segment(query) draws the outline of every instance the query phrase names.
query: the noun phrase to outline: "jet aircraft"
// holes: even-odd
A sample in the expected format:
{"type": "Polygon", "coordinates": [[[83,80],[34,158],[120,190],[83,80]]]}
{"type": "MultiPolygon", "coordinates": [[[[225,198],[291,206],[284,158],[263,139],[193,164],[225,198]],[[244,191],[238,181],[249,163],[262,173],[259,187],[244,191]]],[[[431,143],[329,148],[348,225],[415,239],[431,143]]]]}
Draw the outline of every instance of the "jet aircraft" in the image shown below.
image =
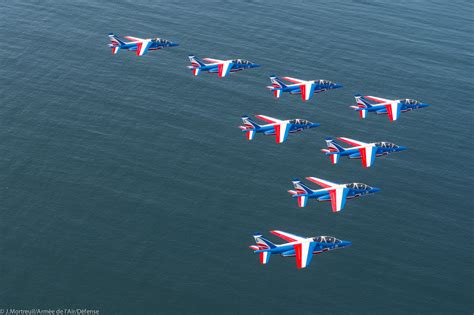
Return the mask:
{"type": "Polygon", "coordinates": [[[262,133],[265,135],[276,135],[276,143],[282,143],[286,140],[289,133],[299,132],[305,129],[308,129],[316,127],[320,125],[319,123],[313,123],[309,121],[301,119],[281,120],[271,117],[263,115],[254,116],[260,119],[269,123],[265,125],[260,125],[255,122],[250,118],[245,115],[241,117],[244,125],[239,127],[242,131],[246,133],[248,140],[253,140],[255,133],[262,133]]]}
{"type": "Polygon", "coordinates": [[[429,106],[429,104],[423,103],[413,99],[401,99],[393,100],[387,99],[371,96],[363,96],[358,93],[355,97],[357,106],[350,106],[357,111],[358,111],[361,119],[366,118],[368,112],[374,112],[377,114],[383,114],[388,115],[391,122],[398,120],[400,113],[402,113],[429,106]],[[374,103],[370,103],[369,100],[373,102],[374,103]]]}
{"type": "Polygon", "coordinates": [[[327,149],[320,150],[330,157],[332,164],[337,164],[341,156],[346,156],[350,159],[361,159],[363,167],[367,168],[373,165],[376,156],[377,157],[387,155],[391,153],[406,150],[406,147],[396,145],[389,142],[381,142],[367,143],[340,136],[338,139],[353,146],[354,147],[344,148],[331,138],[326,138],[327,149]]]}
{"type": "Polygon", "coordinates": [[[271,90],[276,98],[280,98],[283,91],[292,94],[301,94],[302,100],[307,101],[312,98],[314,93],[318,93],[323,92],[327,90],[334,89],[342,87],[342,85],[340,84],[325,80],[313,80],[307,81],[294,78],[290,77],[281,77],[285,80],[294,83],[292,84],[285,84],[281,79],[274,75],[269,77],[273,85],[266,87],[271,90]]]}
{"type": "Polygon", "coordinates": [[[253,234],[256,244],[249,246],[254,252],[259,254],[260,262],[262,264],[268,264],[271,254],[278,254],[284,257],[296,257],[296,264],[298,269],[305,268],[310,265],[314,253],[315,254],[319,254],[328,251],[343,248],[353,244],[349,241],[340,240],[331,236],[303,237],[282,231],[278,230],[269,231],[276,236],[281,238],[288,242],[283,244],[275,244],[263,237],[260,233],[253,234]]]}
{"type": "Polygon", "coordinates": [[[187,67],[193,71],[194,76],[198,76],[201,71],[205,71],[209,73],[217,73],[220,78],[227,76],[231,72],[235,72],[247,69],[253,68],[260,67],[260,65],[243,59],[222,60],[210,58],[203,58],[203,60],[193,55],[189,55],[189,59],[192,65],[187,67]]]}
{"type": "Polygon", "coordinates": [[[150,50],[156,50],[161,49],[165,47],[172,47],[179,45],[168,40],[158,38],[148,39],[143,39],[135,37],[129,36],[123,36],[131,42],[126,42],[122,40],[117,36],[112,33],[108,35],[111,42],[110,46],[113,54],[117,54],[120,49],[125,49],[131,51],[135,51],[137,56],[141,56],[145,54],[150,50]]]}
{"type": "Polygon", "coordinates": [[[318,201],[323,202],[331,202],[333,212],[340,212],[345,207],[346,199],[350,199],[369,194],[375,193],[380,191],[380,188],[371,187],[362,183],[355,183],[339,184],[315,177],[306,177],[306,179],[323,187],[323,189],[315,190],[310,189],[299,180],[295,178],[292,182],[294,186],[295,190],[288,190],[293,198],[297,198],[299,207],[305,207],[309,198],[314,198],[318,201]]]}

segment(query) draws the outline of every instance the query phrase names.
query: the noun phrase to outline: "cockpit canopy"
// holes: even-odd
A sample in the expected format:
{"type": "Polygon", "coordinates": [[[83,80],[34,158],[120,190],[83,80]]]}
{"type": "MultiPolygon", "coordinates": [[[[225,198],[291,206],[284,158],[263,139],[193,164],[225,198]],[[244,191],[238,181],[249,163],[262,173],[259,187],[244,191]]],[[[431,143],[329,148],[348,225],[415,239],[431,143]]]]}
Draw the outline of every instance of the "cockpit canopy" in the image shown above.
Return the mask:
{"type": "Polygon", "coordinates": [[[361,183],[349,183],[351,184],[347,184],[347,188],[358,190],[367,190],[371,188],[371,187],[365,184],[361,183]]]}
{"type": "Polygon", "coordinates": [[[383,148],[398,148],[398,146],[392,143],[388,142],[379,142],[374,144],[377,146],[383,148]]]}
{"type": "Polygon", "coordinates": [[[336,244],[341,243],[341,240],[338,239],[334,237],[330,236],[320,236],[316,237],[313,237],[313,241],[315,242],[326,243],[331,243],[336,244]]]}
{"type": "Polygon", "coordinates": [[[401,104],[402,103],[409,105],[416,105],[420,104],[420,102],[416,100],[412,99],[403,99],[405,100],[401,100],[401,104]]]}
{"type": "Polygon", "coordinates": [[[301,119],[292,119],[294,120],[290,120],[289,123],[292,124],[307,125],[311,124],[311,122],[307,120],[301,119]]]}
{"type": "Polygon", "coordinates": [[[327,80],[319,80],[318,83],[319,85],[328,86],[333,86],[336,84],[332,82],[327,80]]]}
{"type": "Polygon", "coordinates": [[[152,41],[156,43],[167,44],[172,43],[169,40],[157,38],[154,38],[152,41]]]}
{"type": "Polygon", "coordinates": [[[242,64],[246,65],[253,64],[250,61],[242,59],[235,59],[231,61],[233,62],[232,63],[238,64],[242,64]]]}

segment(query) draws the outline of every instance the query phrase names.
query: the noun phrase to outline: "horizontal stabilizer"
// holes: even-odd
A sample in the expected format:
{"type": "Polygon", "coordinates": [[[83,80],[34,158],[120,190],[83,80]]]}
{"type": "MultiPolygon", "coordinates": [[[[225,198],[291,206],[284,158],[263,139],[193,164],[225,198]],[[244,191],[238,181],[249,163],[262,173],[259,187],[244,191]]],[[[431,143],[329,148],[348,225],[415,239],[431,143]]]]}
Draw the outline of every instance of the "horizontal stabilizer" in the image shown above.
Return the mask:
{"type": "Polygon", "coordinates": [[[248,129],[246,132],[247,139],[250,141],[253,140],[256,132],[255,129],[248,129]]]}
{"type": "Polygon", "coordinates": [[[308,196],[306,195],[301,195],[297,197],[298,199],[298,206],[301,208],[305,207],[307,204],[308,200],[308,196]]]}
{"type": "Polygon", "coordinates": [[[329,157],[331,161],[331,162],[333,165],[337,164],[340,158],[340,153],[336,152],[332,153],[329,153],[329,157]]]}
{"type": "Polygon", "coordinates": [[[112,49],[112,54],[114,54],[114,55],[118,53],[120,49],[120,47],[118,46],[113,46],[112,49]]]}
{"type": "Polygon", "coordinates": [[[260,263],[263,264],[268,264],[271,254],[271,252],[265,251],[266,252],[261,252],[259,253],[260,263]]]}

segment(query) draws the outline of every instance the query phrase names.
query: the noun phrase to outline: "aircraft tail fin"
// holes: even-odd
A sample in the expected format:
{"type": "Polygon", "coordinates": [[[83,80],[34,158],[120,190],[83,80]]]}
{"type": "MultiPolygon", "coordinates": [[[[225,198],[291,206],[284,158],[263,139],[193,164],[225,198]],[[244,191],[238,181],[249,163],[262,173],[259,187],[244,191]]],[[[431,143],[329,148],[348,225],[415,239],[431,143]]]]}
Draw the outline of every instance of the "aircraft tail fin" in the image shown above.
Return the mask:
{"type": "Polygon", "coordinates": [[[327,138],[325,139],[328,149],[333,152],[343,152],[346,150],[341,146],[336,142],[336,141],[331,138],[327,138]]]}
{"type": "Polygon", "coordinates": [[[202,66],[203,67],[207,65],[199,58],[193,55],[189,55],[188,57],[191,63],[191,66],[187,67],[192,70],[195,76],[199,75],[202,66]]]}
{"type": "Polygon", "coordinates": [[[372,107],[373,105],[369,103],[367,99],[365,99],[362,95],[358,94],[355,95],[355,101],[356,99],[357,106],[350,106],[353,108],[357,111],[358,111],[361,119],[365,119],[367,115],[368,109],[372,107]]]}
{"type": "Polygon", "coordinates": [[[252,249],[257,253],[259,254],[260,262],[262,264],[267,264],[269,261],[271,253],[270,250],[277,247],[277,246],[262,236],[262,234],[257,232],[253,236],[255,240],[256,244],[249,247],[252,249]]]}
{"type": "Polygon", "coordinates": [[[344,152],[346,150],[341,146],[336,142],[336,141],[331,138],[327,138],[325,139],[328,149],[321,150],[327,154],[325,155],[329,155],[330,161],[331,159],[332,164],[337,164],[340,158],[340,152],[344,152]]]}
{"type": "Polygon", "coordinates": [[[270,78],[272,85],[275,88],[286,88],[287,86],[282,80],[275,75],[271,75],[270,78]]]}
{"type": "Polygon", "coordinates": [[[112,45],[117,46],[123,45],[126,43],[122,41],[119,37],[112,33],[109,33],[108,36],[110,40],[112,45]]]}
{"type": "Polygon", "coordinates": [[[295,189],[296,190],[291,190],[287,191],[292,195],[297,198],[299,207],[304,207],[307,205],[308,197],[312,192],[312,190],[304,184],[298,179],[294,179],[292,182],[295,189]]]}
{"type": "Polygon", "coordinates": [[[280,98],[283,88],[284,90],[287,86],[276,76],[271,74],[270,79],[272,83],[272,85],[271,86],[267,86],[267,88],[273,91],[274,95],[276,98],[280,98]]]}
{"type": "Polygon", "coordinates": [[[117,36],[112,33],[109,33],[108,35],[111,42],[109,45],[109,46],[112,50],[112,54],[116,54],[119,52],[121,45],[125,45],[125,43],[117,36]]]}
{"type": "Polygon", "coordinates": [[[369,103],[367,99],[363,96],[359,94],[356,94],[355,97],[356,102],[358,107],[361,108],[368,108],[372,107],[372,104],[369,103]]]}
{"type": "Polygon", "coordinates": [[[253,140],[254,137],[257,130],[258,130],[262,127],[260,125],[255,122],[249,117],[246,115],[245,115],[241,117],[242,120],[244,125],[239,127],[242,131],[246,133],[248,141],[249,140],[253,140]]]}
{"type": "Polygon", "coordinates": [[[275,248],[276,246],[276,245],[265,238],[263,237],[261,233],[256,232],[253,236],[257,245],[259,248],[260,249],[268,249],[275,248]]]}
{"type": "Polygon", "coordinates": [[[242,121],[243,121],[244,125],[250,126],[255,129],[258,129],[262,127],[258,124],[248,116],[246,115],[245,115],[241,117],[242,121]]]}
{"type": "Polygon", "coordinates": [[[201,67],[206,65],[201,59],[193,55],[188,55],[189,59],[193,67],[201,67]]]}

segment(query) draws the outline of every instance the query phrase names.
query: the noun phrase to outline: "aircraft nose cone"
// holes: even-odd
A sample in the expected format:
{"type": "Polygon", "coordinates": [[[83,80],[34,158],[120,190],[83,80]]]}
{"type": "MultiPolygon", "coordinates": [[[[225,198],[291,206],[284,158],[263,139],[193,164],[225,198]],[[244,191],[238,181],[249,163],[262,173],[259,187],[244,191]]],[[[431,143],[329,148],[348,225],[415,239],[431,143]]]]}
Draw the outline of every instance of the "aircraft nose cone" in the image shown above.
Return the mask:
{"type": "Polygon", "coordinates": [[[376,193],[381,191],[381,189],[376,187],[373,187],[370,191],[370,193],[376,193]]]}
{"type": "Polygon", "coordinates": [[[352,244],[352,242],[348,241],[341,241],[340,247],[344,247],[351,246],[352,244]]]}

